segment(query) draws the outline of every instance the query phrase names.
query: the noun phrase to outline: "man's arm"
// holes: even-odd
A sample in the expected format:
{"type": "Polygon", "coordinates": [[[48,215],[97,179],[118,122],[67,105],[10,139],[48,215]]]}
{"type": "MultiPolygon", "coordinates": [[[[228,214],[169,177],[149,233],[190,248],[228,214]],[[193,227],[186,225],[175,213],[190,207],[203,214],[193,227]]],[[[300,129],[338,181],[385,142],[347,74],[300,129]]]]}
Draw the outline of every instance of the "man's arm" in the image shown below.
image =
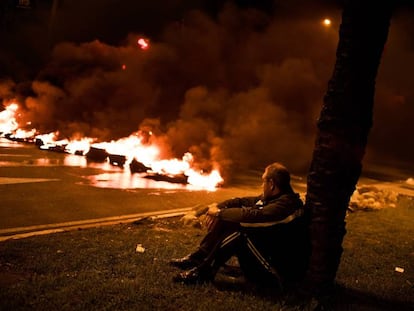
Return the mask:
{"type": "Polygon", "coordinates": [[[217,217],[223,220],[232,222],[251,223],[255,223],[279,221],[284,219],[290,215],[303,206],[298,194],[288,194],[282,196],[276,200],[260,208],[253,207],[231,208],[222,209],[217,215],[217,217]]]}
{"type": "Polygon", "coordinates": [[[250,207],[254,206],[256,202],[260,199],[260,196],[252,196],[250,197],[239,197],[230,199],[217,204],[218,209],[236,208],[245,207],[250,207]]]}
{"type": "Polygon", "coordinates": [[[256,202],[260,200],[261,196],[257,196],[255,197],[247,197],[235,198],[224,201],[218,204],[214,203],[209,205],[206,215],[207,216],[206,221],[206,225],[209,229],[213,224],[219,217],[222,210],[232,209],[239,210],[242,208],[255,206],[256,202]]]}

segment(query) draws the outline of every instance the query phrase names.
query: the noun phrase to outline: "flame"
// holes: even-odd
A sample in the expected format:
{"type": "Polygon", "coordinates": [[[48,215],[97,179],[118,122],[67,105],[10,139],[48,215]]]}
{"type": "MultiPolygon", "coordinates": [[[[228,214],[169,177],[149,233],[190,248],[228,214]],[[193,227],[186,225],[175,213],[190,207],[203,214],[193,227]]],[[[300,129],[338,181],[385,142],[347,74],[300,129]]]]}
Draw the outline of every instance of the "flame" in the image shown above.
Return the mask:
{"type": "Polygon", "coordinates": [[[140,47],[143,50],[147,50],[149,47],[149,40],[144,38],[139,38],[137,42],[137,43],[140,47]]]}
{"type": "Polygon", "coordinates": [[[43,145],[50,144],[52,144],[56,141],[59,134],[59,132],[52,132],[52,133],[37,135],[36,134],[35,138],[41,140],[43,143],[43,145]]]}
{"type": "MultiPolygon", "coordinates": [[[[18,104],[13,102],[6,105],[6,109],[0,113],[0,128],[3,133],[9,134],[9,137],[28,138],[35,139],[40,148],[44,150],[54,150],[74,155],[86,155],[92,147],[104,150],[108,155],[114,155],[125,156],[125,168],[134,160],[140,162],[149,168],[148,172],[165,176],[184,176],[187,182],[194,189],[200,189],[213,190],[223,182],[223,180],[218,169],[213,169],[209,174],[194,169],[194,159],[192,154],[188,152],[184,154],[182,158],[166,159],[161,158],[161,147],[154,143],[149,143],[147,135],[153,135],[153,133],[136,132],[127,137],[108,142],[97,142],[96,138],[85,137],[78,139],[58,139],[60,133],[58,131],[45,134],[38,134],[36,129],[26,131],[18,128],[18,124],[15,117],[18,110],[18,104]]],[[[85,161],[77,161],[72,158],[70,163],[81,163],[84,167],[85,161]]]]}
{"type": "Polygon", "coordinates": [[[80,153],[84,156],[90,149],[91,144],[95,139],[87,137],[85,137],[79,140],[68,141],[67,145],[65,146],[65,150],[69,153],[71,154],[80,153]]]}
{"type": "Polygon", "coordinates": [[[14,102],[10,102],[10,103],[4,105],[5,109],[5,110],[1,111],[0,114],[0,134],[5,133],[11,133],[18,129],[18,124],[15,117],[15,116],[18,109],[18,104],[14,102]]]}
{"type": "Polygon", "coordinates": [[[22,129],[18,129],[16,130],[15,130],[13,135],[10,136],[13,138],[21,139],[25,139],[32,138],[36,133],[36,129],[32,129],[27,131],[22,129]]]}
{"type": "Polygon", "coordinates": [[[199,173],[192,170],[190,172],[186,172],[188,175],[188,183],[195,186],[199,187],[203,187],[204,189],[212,191],[213,190],[224,181],[220,174],[220,172],[216,169],[212,171],[211,170],[210,174],[206,175],[199,174],[199,173]]]}

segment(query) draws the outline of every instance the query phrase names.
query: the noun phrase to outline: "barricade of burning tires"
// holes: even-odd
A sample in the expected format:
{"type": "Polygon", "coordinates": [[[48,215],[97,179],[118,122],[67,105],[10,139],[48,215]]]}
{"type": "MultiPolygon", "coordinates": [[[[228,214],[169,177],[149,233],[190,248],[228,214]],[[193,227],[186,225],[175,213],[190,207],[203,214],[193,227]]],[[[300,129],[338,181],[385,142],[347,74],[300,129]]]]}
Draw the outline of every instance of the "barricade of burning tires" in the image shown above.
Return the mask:
{"type": "Polygon", "coordinates": [[[85,150],[68,150],[68,144],[64,142],[58,143],[45,143],[39,138],[34,139],[22,138],[18,138],[10,134],[6,134],[4,137],[12,141],[23,143],[33,143],[41,150],[53,152],[73,154],[86,157],[87,161],[92,162],[109,162],[111,165],[123,168],[127,165],[131,173],[142,173],[144,178],[152,179],[156,181],[163,181],[173,183],[188,184],[188,177],[184,174],[173,174],[152,172],[152,168],[134,158],[129,161],[125,155],[120,154],[110,153],[105,149],[92,146],[85,152],[85,150]]]}

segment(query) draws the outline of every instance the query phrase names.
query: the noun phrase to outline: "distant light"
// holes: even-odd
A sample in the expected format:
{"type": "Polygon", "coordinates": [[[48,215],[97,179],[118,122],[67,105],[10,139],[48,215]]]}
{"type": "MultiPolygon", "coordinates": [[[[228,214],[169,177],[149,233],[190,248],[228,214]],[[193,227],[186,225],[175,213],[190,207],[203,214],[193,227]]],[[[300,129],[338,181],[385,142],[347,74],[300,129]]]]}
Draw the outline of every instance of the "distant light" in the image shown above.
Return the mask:
{"type": "Polygon", "coordinates": [[[124,63],[122,66],[122,70],[126,70],[126,65],[124,63]]]}
{"type": "Polygon", "coordinates": [[[327,18],[326,17],[323,21],[323,25],[327,27],[329,27],[331,24],[331,20],[327,18]]]}

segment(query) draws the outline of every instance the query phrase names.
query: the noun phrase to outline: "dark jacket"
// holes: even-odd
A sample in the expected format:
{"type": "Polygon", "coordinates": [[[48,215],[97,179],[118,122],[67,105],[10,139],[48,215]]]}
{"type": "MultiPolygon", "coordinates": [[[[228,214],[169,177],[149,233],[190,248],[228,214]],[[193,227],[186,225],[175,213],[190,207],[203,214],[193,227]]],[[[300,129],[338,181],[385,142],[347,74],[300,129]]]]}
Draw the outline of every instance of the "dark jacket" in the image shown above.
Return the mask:
{"type": "MultiPolygon", "coordinates": [[[[265,201],[263,201],[261,196],[253,197],[235,198],[223,202],[217,205],[221,210],[219,218],[226,221],[240,223],[242,232],[248,237],[260,252],[277,270],[282,280],[287,281],[295,281],[303,278],[306,271],[310,252],[310,243],[307,224],[303,211],[303,203],[298,194],[293,192],[282,193],[265,201]]],[[[260,277],[256,271],[252,271],[251,278],[260,277]]],[[[249,264],[244,264],[244,270],[249,270],[249,264]]]]}
{"type": "Polygon", "coordinates": [[[218,204],[218,206],[221,210],[219,218],[226,221],[234,222],[238,222],[246,226],[256,224],[256,226],[270,226],[286,220],[289,216],[301,213],[302,212],[303,204],[298,194],[293,192],[282,193],[267,200],[263,200],[261,196],[237,198],[230,199],[218,204]]]}

